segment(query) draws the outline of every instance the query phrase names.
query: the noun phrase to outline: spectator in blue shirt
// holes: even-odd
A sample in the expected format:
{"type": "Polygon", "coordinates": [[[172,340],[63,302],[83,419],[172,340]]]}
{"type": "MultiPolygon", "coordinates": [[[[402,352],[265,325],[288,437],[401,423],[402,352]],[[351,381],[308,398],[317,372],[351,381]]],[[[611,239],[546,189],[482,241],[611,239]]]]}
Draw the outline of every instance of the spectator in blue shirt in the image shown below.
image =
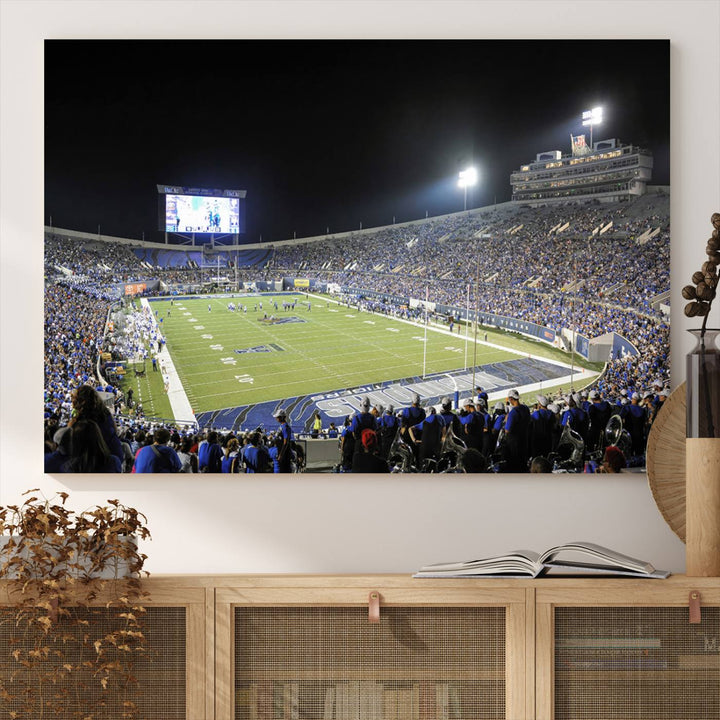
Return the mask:
{"type": "Polygon", "coordinates": [[[250,474],[267,472],[270,459],[268,451],[261,443],[261,436],[259,432],[255,432],[248,438],[248,443],[243,450],[243,457],[245,464],[245,472],[250,474]]]}
{"type": "Polygon", "coordinates": [[[530,457],[534,458],[539,456],[548,457],[552,450],[554,426],[556,421],[554,413],[548,409],[548,398],[541,394],[537,396],[537,408],[531,413],[530,432],[530,457]]]}
{"type": "Polygon", "coordinates": [[[505,423],[505,440],[503,452],[503,458],[505,462],[503,469],[506,472],[528,472],[528,448],[530,417],[529,407],[520,402],[520,396],[518,390],[514,389],[509,391],[507,398],[510,408],[505,423]]]}
{"type": "Polygon", "coordinates": [[[170,431],[163,426],[154,431],[154,443],[141,448],[135,460],[135,473],[176,473],[180,471],[182,464],[175,450],[167,445],[170,438],[170,431]]]}
{"type": "Polygon", "coordinates": [[[278,456],[277,461],[279,469],[275,472],[288,473],[292,472],[292,446],[294,438],[291,428],[287,421],[287,413],[285,409],[281,408],[276,412],[275,417],[280,423],[278,430],[279,436],[283,442],[278,449],[278,456]]]}
{"type": "Polygon", "coordinates": [[[367,396],[362,400],[361,411],[353,416],[350,427],[350,431],[354,434],[356,445],[360,442],[362,430],[369,429],[375,430],[377,425],[376,417],[371,411],[371,402],[367,396]]]}
{"type": "Polygon", "coordinates": [[[223,452],[218,442],[218,433],[215,431],[209,431],[206,445],[200,445],[198,453],[198,459],[199,471],[202,473],[220,473],[223,452]]]}

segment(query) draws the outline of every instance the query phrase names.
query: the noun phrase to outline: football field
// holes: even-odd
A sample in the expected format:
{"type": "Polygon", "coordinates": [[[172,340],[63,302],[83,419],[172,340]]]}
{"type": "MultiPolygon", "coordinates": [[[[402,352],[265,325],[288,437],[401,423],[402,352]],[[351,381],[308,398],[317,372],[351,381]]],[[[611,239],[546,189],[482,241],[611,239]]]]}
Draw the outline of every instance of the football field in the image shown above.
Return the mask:
{"type": "MultiPolygon", "coordinates": [[[[208,296],[203,298],[154,300],[150,306],[157,314],[170,356],[192,407],[196,413],[293,397],[332,392],[359,386],[462,369],[473,360],[472,336],[466,346],[464,326],[459,334],[427,329],[393,318],[364,312],[317,297],[279,294],[258,296],[208,296]],[[228,310],[228,303],[235,303],[235,311],[228,310]],[[284,309],[283,303],[296,305],[284,309]]],[[[502,363],[518,356],[503,350],[481,345],[477,351],[476,364],[502,363]]]]}

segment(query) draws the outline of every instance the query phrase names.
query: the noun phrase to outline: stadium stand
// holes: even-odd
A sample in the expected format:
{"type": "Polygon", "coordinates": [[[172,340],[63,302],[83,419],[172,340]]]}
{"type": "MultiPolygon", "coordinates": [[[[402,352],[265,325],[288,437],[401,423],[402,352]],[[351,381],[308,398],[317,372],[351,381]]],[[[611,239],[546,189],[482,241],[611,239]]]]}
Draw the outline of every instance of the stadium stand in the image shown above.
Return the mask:
{"type": "MultiPolygon", "coordinates": [[[[140,355],[144,346],[157,340],[152,327],[143,325],[142,317],[133,316],[128,333],[116,333],[108,322],[112,305],[122,299],[126,283],[146,283],[145,295],[162,295],[192,288],[196,292],[205,292],[217,276],[238,284],[301,277],[314,283],[338,285],[344,294],[371,311],[404,312],[410,319],[419,312],[407,306],[410,298],[424,298],[426,291],[433,302],[462,310],[469,285],[479,313],[494,313],[547,327],[559,334],[569,328],[590,339],[611,331],[630,341],[639,354],[610,358],[602,376],[586,391],[596,390],[619,408],[634,393],[645,396],[655,385],[669,385],[668,319],[669,261],[669,194],[655,191],[628,202],[584,205],[561,203],[533,208],[513,202],[447,216],[334,236],[277,243],[273,246],[201,249],[195,247],[166,249],[157,244],[74,237],[71,231],[45,231],[45,393],[46,449],[53,448],[54,432],[68,422],[75,388],[88,383],[108,394],[107,402],[126,413],[119,421],[121,433],[136,442],[139,433],[146,435],[158,422],[136,413],[121,390],[109,382],[103,371],[104,361],[140,355]],[[382,287],[385,300],[367,291],[382,287]]],[[[195,431],[165,422],[174,434],[170,444],[194,439],[195,431]]],[[[657,392],[646,400],[649,418],[657,404],[657,392]]]]}

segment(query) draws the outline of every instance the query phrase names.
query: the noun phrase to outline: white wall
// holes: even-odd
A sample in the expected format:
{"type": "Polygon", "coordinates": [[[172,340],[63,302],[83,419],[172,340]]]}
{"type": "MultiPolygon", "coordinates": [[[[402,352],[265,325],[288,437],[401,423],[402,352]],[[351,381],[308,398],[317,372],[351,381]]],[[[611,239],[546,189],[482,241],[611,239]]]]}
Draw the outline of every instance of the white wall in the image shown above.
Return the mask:
{"type": "Polygon", "coordinates": [[[538,549],[570,539],[591,539],[652,560],[656,565],[680,572],[684,567],[684,546],[666,526],[654,504],[644,476],[602,477],[582,476],[408,477],[305,476],[259,479],[211,477],[155,479],[108,476],[74,479],[43,476],[40,443],[42,428],[42,141],[42,39],[68,37],[222,37],[330,37],[563,38],[667,38],[671,39],[672,126],[672,185],[673,382],[684,379],[683,358],[691,344],[685,337],[679,290],[702,260],[711,212],[720,211],[720,4],[716,0],[672,2],[621,1],[587,2],[336,2],[284,3],[196,2],[121,3],[23,2],[4,0],[0,6],[2,115],[1,224],[0,502],[15,502],[24,488],[41,487],[46,494],[66,488],[76,509],[115,497],[146,512],[155,539],[147,547],[151,572],[405,572],[431,561],[466,558],[524,546],[538,549]]]}

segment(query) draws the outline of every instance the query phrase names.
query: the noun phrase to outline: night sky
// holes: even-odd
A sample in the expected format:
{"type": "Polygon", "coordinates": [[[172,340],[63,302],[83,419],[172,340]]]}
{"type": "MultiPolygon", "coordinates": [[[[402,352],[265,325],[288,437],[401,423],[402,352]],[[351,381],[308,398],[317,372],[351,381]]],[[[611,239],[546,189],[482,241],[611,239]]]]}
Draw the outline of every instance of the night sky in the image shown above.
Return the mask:
{"type": "Polygon", "coordinates": [[[593,139],[618,138],[654,152],[653,184],[669,185],[669,41],[549,41],[298,41],[46,41],[45,46],[45,223],[64,228],[127,237],[160,241],[156,184],[247,190],[245,242],[263,242],[330,233],[399,222],[463,210],[463,191],[457,187],[457,172],[474,163],[481,179],[468,196],[468,208],[510,200],[509,174],[544,150],[570,151],[570,134],[590,133],[581,123],[582,111],[602,104],[606,121],[593,129],[593,139]]]}

